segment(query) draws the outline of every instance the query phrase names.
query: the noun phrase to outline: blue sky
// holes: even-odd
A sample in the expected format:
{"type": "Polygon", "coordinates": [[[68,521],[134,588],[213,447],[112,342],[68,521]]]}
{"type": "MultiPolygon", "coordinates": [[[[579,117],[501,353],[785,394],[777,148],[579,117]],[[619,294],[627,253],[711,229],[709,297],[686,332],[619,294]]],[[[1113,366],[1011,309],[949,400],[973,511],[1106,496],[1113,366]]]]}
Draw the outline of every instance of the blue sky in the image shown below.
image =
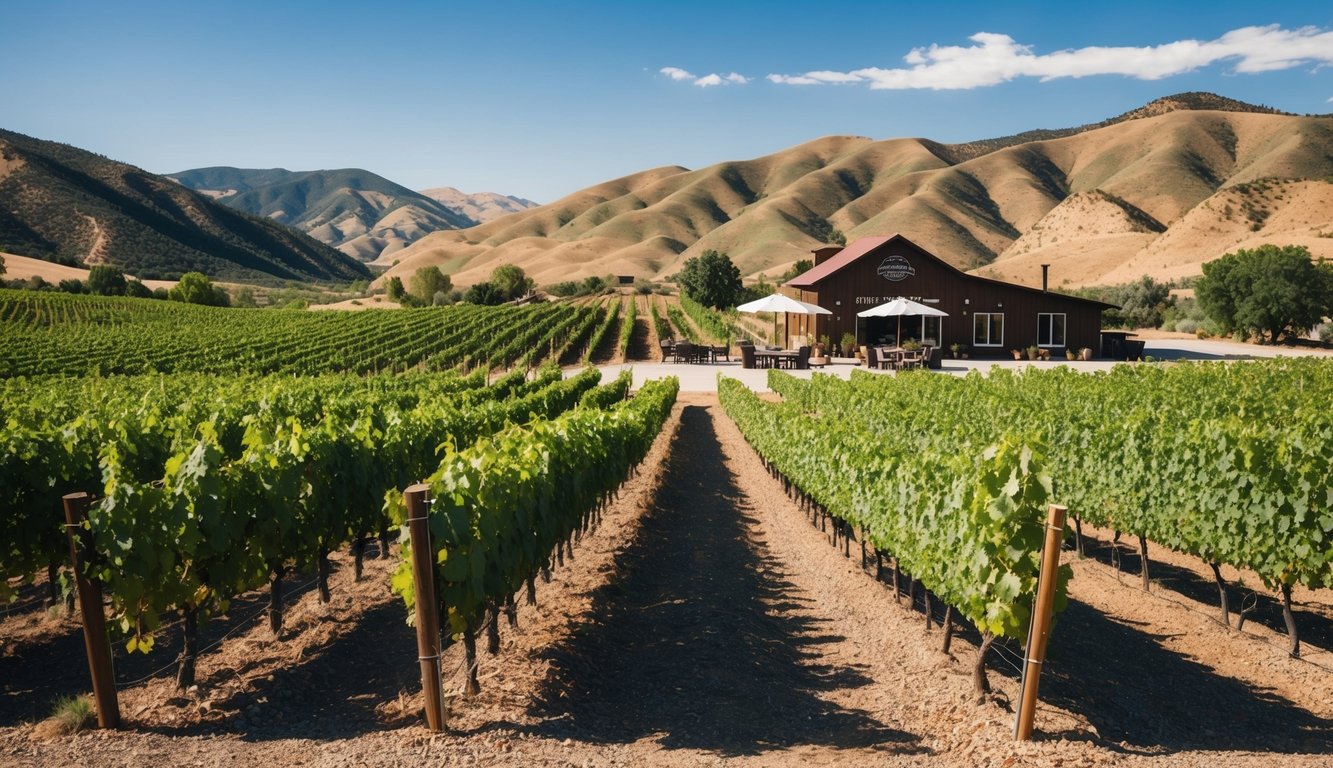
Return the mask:
{"type": "Polygon", "coordinates": [[[825,135],[922,136],[949,143],[1098,121],[1167,94],[1202,89],[1299,113],[1333,113],[1333,4],[1325,2],[1171,4],[1137,2],[908,5],[889,3],[468,3],[232,2],[110,3],[49,1],[8,6],[6,39],[0,59],[0,127],[68,143],[162,173],[210,165],[299,169],[363,167],[413,188],[448,185],[524,196],[544,203],[602,180],[661,165],[703,166],[720,161],[755,157],[825,135]]]}

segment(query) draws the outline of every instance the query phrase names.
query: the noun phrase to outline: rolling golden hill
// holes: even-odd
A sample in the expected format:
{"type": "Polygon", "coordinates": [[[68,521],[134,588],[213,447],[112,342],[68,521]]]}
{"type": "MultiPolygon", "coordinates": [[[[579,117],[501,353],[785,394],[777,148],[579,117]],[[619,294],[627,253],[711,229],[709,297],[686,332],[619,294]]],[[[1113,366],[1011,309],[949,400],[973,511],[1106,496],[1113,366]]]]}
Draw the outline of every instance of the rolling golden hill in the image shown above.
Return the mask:
{"type": "Polygon", "coordinates": [[[433,233],[378,263],[405,277],[423,265],[439,264],[461,286],[484,280],[498,263],[518,263],[540,284],[609,273],[661,279],[674,273],[684,260],[707,249],[725,250],[747,275],[781,269],[821,244],[832,226],[852,238],[898,232],[960,267],[1030,284],[1040,281],[1040,263],[1053,263],[1052,284],[1073,286],[1126,281],[1145,273],[1167,278],[1198,274],[1201,263],[1236,247],[1263,242],[1305,244],[1317,255],[1333,256],[1333,206],[1333,117],[1298,117],[1201,93],[1166,98],[1097,125],[959,145],[943,145],[924,139],[875,140],[843,136],[825,137],[756,159],[722,163],[695,171],[670,165],[606,182],[557,201],[462,230],[433,233]]]}

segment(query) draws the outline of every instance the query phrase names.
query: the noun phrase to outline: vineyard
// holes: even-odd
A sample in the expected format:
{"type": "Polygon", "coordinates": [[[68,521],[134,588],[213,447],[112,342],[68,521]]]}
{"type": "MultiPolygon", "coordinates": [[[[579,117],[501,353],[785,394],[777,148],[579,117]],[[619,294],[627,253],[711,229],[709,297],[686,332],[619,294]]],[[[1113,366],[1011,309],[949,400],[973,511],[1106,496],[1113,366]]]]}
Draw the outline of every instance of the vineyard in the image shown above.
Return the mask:
{"type": "Polygon", "coordinates": [[[179,372],[274,374],[370,373],[390,371],[528,367],[550,360],[587,358],[593,333],[607,333],[611,325],[606,307],[546,304],[497,308],[467,305],[394,311],[324,312],[220,309],[144,299],[98,298],[55,293],[0,290],[0,329],[6,341],[0,348],[0,376],[172,373],[179,372]]]}
{"type": "Polygon", "coordinates": [[[82,567],[101,593],[130,732],[161,762],[187,732],[212,748],[243,749],[246,762],[282,761],[294,738],[326,733],[360,762],[394,764],[438,746],[419,737],[424,721],[443,728],[442,754],[462,762],[678,762],[678,749],[795,765],[812,756],[851,764],[912,763],[933,752],[949,764],[1104,764],[1124,749],[1158,757],[1182,750],[1202,765],[1247,749],[1266,757],[1328,757],[1333,608],[1333,365],[1315,360],[1121,367],[1092,375],[1063,368],[954,377],[931,374],[767,375],[772,397],[720,377],[717,396],[679,396],[676,379],[651,380],[632,393],[629,370],[608,382],[588,361],[626,360],[646,336],[746,336],[745,320],[654,296],[519,307],[316,313],[208,309],[158,302],[5,292],[0,299],[0,623],[17,634],[0,644],[0,719],[0,754],[67,763],[84,743],[76,739],[31,748],[14,712],[32,713],[43,667],[61,667],[61,690],[86,690],[83,651],[70,652],[63,600],[73,597],[62,495],[89,493],[82,567]],[[1050,584],[1057,620],[1038,728],[1049,739],[1016,751],[1008,718],[1037,600],[1046,514],[1052,503],[1069,507],[1063,564],[1050,584]],[[1194,725],[1185,711],[1193,700],[1213,701],[1234,738],[1194,725]],[[292,715],[288,687],[320,704],[326,724],[292,715]],[[219,733],[270,734],[266,712],[286,723],[283,737],[209,741],[219,733]],[[421,678],[432,663],[442,699],[421,678]]]}

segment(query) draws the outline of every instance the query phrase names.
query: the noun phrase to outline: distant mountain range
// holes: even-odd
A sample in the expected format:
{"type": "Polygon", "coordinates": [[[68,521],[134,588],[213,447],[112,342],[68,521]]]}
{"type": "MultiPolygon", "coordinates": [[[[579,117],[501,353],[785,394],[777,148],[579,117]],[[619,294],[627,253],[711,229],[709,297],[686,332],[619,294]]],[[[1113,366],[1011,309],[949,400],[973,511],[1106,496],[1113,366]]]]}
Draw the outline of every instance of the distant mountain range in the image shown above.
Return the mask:
{"type": "Polygon", "coordinates": [[[364,262],[389,257],[430,232],[466,228],[511,211],[524,210],[535,203],[492,193],[469,195],[449,187],[419,193],[366,170],[352,169],[305,171],[211,167],[184,171],[168,175],[183,185],[204,194],[222,204],[250,214],[266,217],[301,231],[364,262]]]}
{"type": "Polygon", "coordinates": [[[142,279],[171,279],[191,269],[234,281],[271,283],[290,280],[344,281],[370,278],[369,270],[361,263],[308,236],[271,221],[225,207],[162,176],[70,146],[0,130],[0,250],[77,266],[108,264],[119,266],[142,279]]]}
{"type": "Polygon", "coordinates": [[[452,187],[442,187],[422,190],[421,193],[468,217],[478,224],[483,224],[503,216],[538,206],[539,204],[523,198],[487,192],[469,194],[452,187]]]}
{"type": "Polygon", "coordinates": [[[599,184],[550,203],[467,229],[437,232],[378,262],[403,276],[424,265],[439,264],[463,286],[484,279],[498,263],[517,263],[540,283],[610,274],[661,277],[672,275],[684,260],[709,248],[728,252],[744,274],[777,274],[839,230],[848,238],[901,233],[955,265],[999,278],[1037,284],[1041,263],[1052,263],[1052,286],[1124,282],[1148,273],[1165,279],[1199,274],[1201,263],[1236,248],[1267,242],[1307,245],[1316,255],[1333,256],[1333,116],[1296,116],[1206,93],[1185,93],[1163,98],[1097,124],[952,145],[919,138],[876,140],[845,135],[822,138],[761,158],[723,163],[693,171],[677,166],[660,167],[599,184]]]}

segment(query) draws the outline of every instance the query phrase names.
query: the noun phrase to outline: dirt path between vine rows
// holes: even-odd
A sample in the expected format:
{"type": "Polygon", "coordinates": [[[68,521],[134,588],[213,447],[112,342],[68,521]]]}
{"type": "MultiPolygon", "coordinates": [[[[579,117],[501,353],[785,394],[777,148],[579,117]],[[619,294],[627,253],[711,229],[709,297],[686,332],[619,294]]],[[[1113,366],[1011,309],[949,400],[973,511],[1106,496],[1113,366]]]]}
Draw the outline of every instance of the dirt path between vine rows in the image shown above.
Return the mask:
{"type": "Polygon", "coordinates": [[[575,557],[538,588],[538,606],[520,606],[518,630],[504,629],[498,658],[481,652],[482,694],[471,700],[459,696],[461,647],[446,651],[452,717],[450,733],[431,735],[419,724],[415,650],[398,601],[379,584],[335,612],[342,628],[284,655],[259,640],[262,627],[223,644],[204,676],[223,689],[229,664],[248,671],[247,696],[229,700],[214,691],[194,694],[227,702],[212,719],[185,697],[141,715],[137,731],[32,741],[28,725],[0,729],[0,764],[359,765],[469,765],[1024,766],[1164,765],[1326,766],[1333,762],[1333,715],[1328,674],[1214,625],[1202,615],[1123,585],[1096,555],[1075,564],[1071,605],[1056,628],[1038,719],[1039,741],[1018,746],[1010,738],[1020,650],[1003,646],[991,664],[995,698],[979,705],[970,691],[976,633],[963,631],[948,657],[939,650],[939,627],[926,631],[920,606],[902,602],[862,564],[855,543],[849,558],[833,548],[769,475],[711,395],[684,395],[672,423],[598,529],[575,547],[575,557]]]}

